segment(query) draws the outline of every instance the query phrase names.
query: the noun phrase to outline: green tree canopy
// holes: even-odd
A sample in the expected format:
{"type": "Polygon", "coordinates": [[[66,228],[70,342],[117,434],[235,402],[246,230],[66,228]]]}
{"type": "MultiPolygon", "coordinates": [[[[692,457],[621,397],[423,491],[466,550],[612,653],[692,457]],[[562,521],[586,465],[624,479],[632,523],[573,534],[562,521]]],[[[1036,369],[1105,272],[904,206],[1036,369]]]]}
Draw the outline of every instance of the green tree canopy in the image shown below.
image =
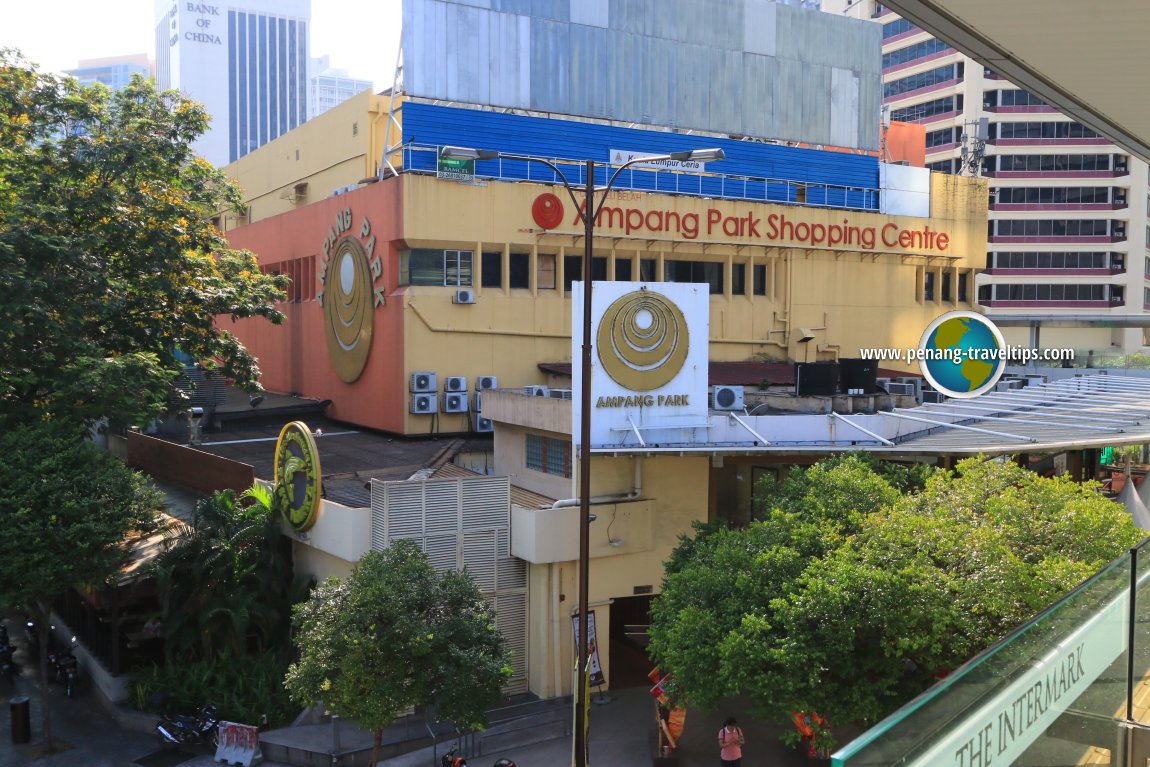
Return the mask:
{"type": "Polygon", "coordinates": [[[218,171],[193,153],[191,145],[208,127],[206,111],[176,91],[158,92],[153,81],[137,77],[119,92],[40,72],[12,50],[0,49],[0,290],[0,412],[9,421],[50,417],[77,425],[105,416],[129,423],[141,423],[164,407],[181,368],[180,353],[213,366],[245,388],[259,386],[256,361],[233,335],[215,326],[216,315],[263,316],[280,323],[274,302],[281,299],[286,278],[262,275],[252,254],[230,249],[210,218],[241,204],[240,192],[218,171]]]}
{"type": "Polygon", "coordinates": [[[374,761],[378,760],[383,728],[410,706],[429,706],[439,718],[451,720],[462,729],[483,727],[486,710],[497,700],[511,670],[502,637],[495,631],[493,616],[467,572],[450,571],[439,576],[416,543],[400,540],[386,550],[369,552],[355,565],[345,582],[332,578],[320,585],[309,600],[295,608],[295,640],[300,656],[285,678],[290,693],[300,704],[309,705],[322,700],[327,709],[375,733],[374,761]]]}
{"type": "MultiPolygon", "coordinates": [[[[25,610],[36,616],[41,630],[41,690],[45,686],[46,634],[52,600],[69,588],[89,585],[102,588],[129,556],[123,542],[131,532],[151,530],[160,500],[139,475],[114,458],[77,437],[71,429],[59,424],[31,423],[0,429],[0,487],[4,488],[3,532],[0,536],[0,610],[25,610]]],[[[51,747],[49,706],[43,709],[45,739],[51,747]]]]}
{"type": "Polygon", "coordinates": [[[672,672],[671,694],[709,708],[725,695],[747,693],[761,716],[783,722],[796,711],[817,711],[837,722],[874,723],[1114,559],[1143,537],[1123,509],[1086,486],[1062,478],[1046,479],[1010,463],[971,459],[961,463],[957,473],[935,472],[919,492],[901,492],[866,459],[833,458],[782,482],[764,519],[741,531],[704,526],[694,539],[684,540],[668,564],[663,591],[653,610],[651,651],[664,671],[672,672]]]}

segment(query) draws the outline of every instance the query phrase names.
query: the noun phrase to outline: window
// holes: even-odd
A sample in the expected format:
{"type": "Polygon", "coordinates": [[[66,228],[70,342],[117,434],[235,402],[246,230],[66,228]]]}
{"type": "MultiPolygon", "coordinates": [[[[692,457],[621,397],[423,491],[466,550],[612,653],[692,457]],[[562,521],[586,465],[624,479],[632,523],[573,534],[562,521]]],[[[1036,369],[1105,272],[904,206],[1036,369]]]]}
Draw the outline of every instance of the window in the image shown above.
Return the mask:
{"type": "Polygon", "coordinates": [[[734,263],[732,266],[732,295],[746,295],[745,277],[746,265],[742,263],[734,263]]]}
{"type": "Polygon", "coordinates": [[[648,282],[657,280],[657,261],[654,259],[641,259],[640,264],[640,281],[648,282]]]}
{"type": "Polygon", "coordinates": [[[923,300],[927,301],[931,301],[935,300],[935,273],[928,270],[924,272],[923,289],[923,300]]]}
{"type": "Polygon", "coordinates": [[[1120,253],[1083,251],[1049,252],[1019,251],[1021,252],[1008,252],[988,253],[988,268],[1001,269],[1094,269],[1121,268],[1122,261],[1120,253]]]}
{"type": "Polygon", "coordinates": [[[481,287],[502,288],[502,253],[498,252],[482,252],[482,264],[481,287]]]}
{"type": "Polygon", "coordinates": [[[957,173],[958,165],[956,161],[952,159],[945,160],[926,164],[927,168],[932,171],[950,174],[957,173]]]}
{"type": "Polygon", "coordinates": [[[928,148],[950,144],[957,142],[956,133],[956,128],[951,127],[939,130],[926,132],[926,147],[928,148]]]}
{"type": "Polygon", "coordinates": [[[1023,122],[1011,123],[1007,122],[990,126],[990,138],[1009,139],[1056,139],[1065,140],[1101,138],[1100,134],[1077,122],[1023,122]]]}
{"type": "Polygon", "coordinates": [[[472,287],[472,251],[427,249],[413,249],[400,252],[400,285],[451,286],[472,287]]]}
{"type": "Polygon", "coordinates": [[[509,288],[530,288],[530,271],[531,253],[511,252],[509,255],[509,288]]]}
{"type": "Polygon", "coordinates": [[[536,267],[537,275],[537,288],[540,290],[549,289],[553,290],[556,286],[556,255],[540,253],[537,257],[537,263],[536,267]]]}
{"type": "Polygon", "coordinates": [[[1089,172],[1110,170],[1110,155],[1102,154],[1086,154],[1078,155],[1062,154],[1016,155],[1006,154],[996,156],[998,170],[1004,172],[1089,172]]]}
{"type": "Polygon", "coordinates": [[[766,296],[767,292],[767,268],[765,264],[758,264],[753,266],[753,291],[754,295],[766,296]]]}
{"type": "MultiPolygon", "coordinates": [[[[564,256],[564,291],[569,293],[573,282],[582,280],[583,255],[577,256],[564,256]]],[[[592,281],[607,281],[607,259],[603,257],[592,257],[592,281]]]]}
{"type": "Polygon", "coordinates": [[[287,301],[293,303],[298,303],[316,300],[315,256],[308,256],[264,265],[260,267],[261,272],[274,275],[283,274],[290,278],[290,283],[286,289],[287,301]]]}
{"type": "Polygon", "coordinates": [[[960,271],[958,275],[957,288],[957,292],[958,302],[969,302],[969,292],[970,271],[960,271]]]}
{"type": "Polygon", "coordinates": [[[883,25],[883,39],[887,39],[910,31],[917,28],[913,23],[905,19],[898,19],[883,25]]]}
{"type": "Polygon", "coordinates": [[[1062,205],[1109,204],[1111,200],[1111,187],[1013,187],[1001,186],[997,188],[997,204],[1062,205]]]}
{"type": "Polygon", "coordinates": [[[631,281],[632,267],[631,259],[617,259],[615,263],[615,270],[614,279],[617,281],[631,281]]]}
{"type": "Polygon", "coordinates": [[[941,300],[947,302],[952,301],[952,275],[949,270],[945,270],[942,274],[941,283],[941,300]]]}
{"type": "MultiPolygon", "coordinates": [[[[1111,232],[1111,220],[1062,220],[997,220],[993,222],[997,236],[1004,237],[1098,237],[1109,236],[1111,232]]],[[[1037,268],[1048,268],[1037,264],[1037,268]]]]}
{"type": "Polygon", "coordinates": [[[565,440],[527,433],[525,449],[527,468],[549,474],[566,478],[571,478],[571,443],[565,440]]]}
{"type": "MultiPolygon", "coordinates": [[[[983,288],[993,287],[993,299],[1001,301],[1043,301],[1094,302],[1107,300],[1107,286],[1086,284],[1052,284],[1039,286],[1032,284],[997,284],[993,286],[982,286],[979,291],[980,301],[985,300],[983,288]]],[[[1110,286],[1110,301],[1122,302],[1122,286],[1110,286]]]]}

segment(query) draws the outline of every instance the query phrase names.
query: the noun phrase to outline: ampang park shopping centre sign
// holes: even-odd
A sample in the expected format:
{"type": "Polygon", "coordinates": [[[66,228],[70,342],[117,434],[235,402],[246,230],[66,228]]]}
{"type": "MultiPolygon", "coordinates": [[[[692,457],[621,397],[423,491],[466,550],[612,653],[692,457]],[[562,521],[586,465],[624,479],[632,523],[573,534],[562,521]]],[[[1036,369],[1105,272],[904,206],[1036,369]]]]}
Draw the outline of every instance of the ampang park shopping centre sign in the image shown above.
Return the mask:
{"type": "MultiPolygon", "coordinates": [[[[794,243],[816,247],[849,247],[861,250],[874,250],[878,248],[896,248],[945,252],[950,248],[950,234],[927,226],[906,229],[893,221],[880,225],[858,225],[843,217],[841,223],[812,222],[795,218],[782,211],[761,216],[750,210],[743,214],[733,215],[712,207],[701,213],[655,208],[643,208],[609,204],[617,199],[642,198],[642,193],[617,192],[601,209],[595,223],[598,229],[621,231],[627,235],[657,233],[686,240],[726,238],[745,238],[763,242],[782,244],[794,243]]],[[[556,194],[544,193],[537,197],[532,207],[534,221],[544,229],[555,229],[564,222],[564,206],[556,194]]],[[[572,226],[581,226],[580,213],[576,212],[570,222],[572,226]]]]}

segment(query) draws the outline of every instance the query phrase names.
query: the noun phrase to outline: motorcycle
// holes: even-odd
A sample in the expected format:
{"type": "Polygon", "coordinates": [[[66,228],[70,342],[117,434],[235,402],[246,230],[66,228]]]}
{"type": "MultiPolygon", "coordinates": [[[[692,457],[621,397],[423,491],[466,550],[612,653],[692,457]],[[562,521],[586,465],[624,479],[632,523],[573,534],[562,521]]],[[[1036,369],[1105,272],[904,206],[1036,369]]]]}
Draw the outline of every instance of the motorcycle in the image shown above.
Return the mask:
{"type": "Polygon", "coordinates": [[[155,728],[165,743],[172,744],[206,744],[216,748],[218,744],[218,735],[219,719],[216,707],[211,704],[205,704],[198,716],[164,715],[155,728]]]}
{"type": "Polygon", "coordinates": [[[75,696],[78,680],[78,662],[72,650],[77,644],[76,637],[72,637],[71,648],[55,656],[56,680],[65,687],[66,696],[71,699],[75,696]]]}
{"type": "MultiPolygon", "coordinates": [[[[442,767],[469,767],[465,758],[461,756],[457,756],[458,745],[449,751],[442,757],[441,762],[442,767]]],[[[516,767],[514,762],[505,758],[501,758],[494,763],[493,767],[516,767]]]]}

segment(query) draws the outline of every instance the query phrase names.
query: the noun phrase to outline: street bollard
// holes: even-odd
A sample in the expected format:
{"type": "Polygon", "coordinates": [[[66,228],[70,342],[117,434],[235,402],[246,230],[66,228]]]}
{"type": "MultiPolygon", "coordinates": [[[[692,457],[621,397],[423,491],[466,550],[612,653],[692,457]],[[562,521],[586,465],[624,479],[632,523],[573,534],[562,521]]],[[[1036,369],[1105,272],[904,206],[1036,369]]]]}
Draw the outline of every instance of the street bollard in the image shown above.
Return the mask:
{"type": "Polygon", "coordinates": [[[24,744],[29,742],[31,738],[30,717],[30,699],[25,696],[21,696],[10,699],[11,731],[11,737],[13,744],[24,744]]]}

